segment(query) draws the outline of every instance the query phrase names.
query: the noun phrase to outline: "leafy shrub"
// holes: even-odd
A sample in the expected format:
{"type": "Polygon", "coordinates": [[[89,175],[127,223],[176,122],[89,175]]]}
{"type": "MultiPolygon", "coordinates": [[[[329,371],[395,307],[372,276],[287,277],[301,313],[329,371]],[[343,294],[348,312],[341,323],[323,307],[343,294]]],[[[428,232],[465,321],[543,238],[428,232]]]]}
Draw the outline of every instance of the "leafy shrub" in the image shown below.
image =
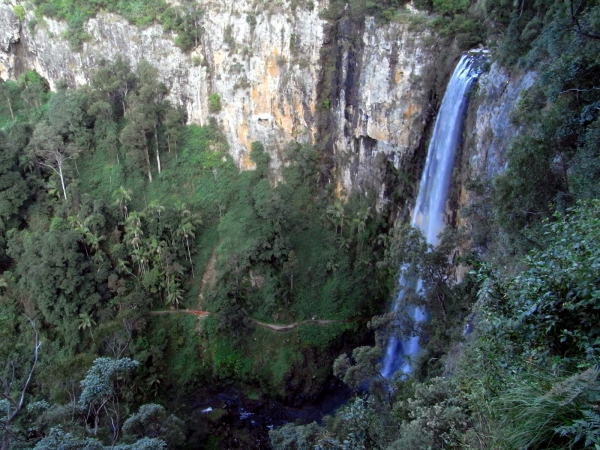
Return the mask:
{"type": "Polygon", "coordinates": [[[255,15],[251,14],[247,14],[246,16],[246,20],[252,29],[253,28],[257,25],[257,20],[255,15]]]}
{"type": "Polygon", "coordinates": [[[220,97],[217,93],[213,93],[209,95],[209,108],[210,112],[214,113],[218,113],[221,109],[221,102],[220,97]]]}
{"type": "Polygon", "coordinates": [[[25,18],[25,11],[22,5],[19,4],[14,6],[13,9],[14,14],[18,17],[21,22],[23,22],[25,18]]]}
{"type": "Polygon", "coordinates": [[[600,347],[595,338],[600,332],[600,316],[597,309],[597,303],[600,296],[600,284],[592,268],[600,266],[600,251],[597,244],[600,240],[600,201],[581,204],[570,210],[568,215],[556,213],[553,220],[544,225],[544,235],[548,249],[533,251],[524,261],[528,268],[507,283],[500,282],[481,299],[489,299],[488,313],[496,317],[503,317],[492,326],[500,333],[505,333],[523,347],[523,358],[546,362],[554,355],[568,353],[578,361],[596,358],[600,347]]]}
{"type": "Polygon", "coordinates": [[[168,416],[166,410],[161,405],[155,404],[143,404],[139,409],[137,413],[131,415],[124,423],[122,427],[123,434],[134,439],[149,438],[160,438],[166,442],[169,448],[177,448],[183,444],[185,440],[183,432],[184,422],[172,415],[168,416]]]}
{"type": "Polygon", "coordinates": [[[287,424],[281,427],[269,431],[269,436],[274,450],[312,450],[317,442],[320,434],[324,431],[314,422],[310,424],[301,426],[291,424],[287,424]]]}
{"type": "Polygon", "coordinates": [[[443,15],[448,15],[453,16],[460,13],[464,13],[470,5],[469,0],[433,0],[433,10],[443,15]]]}
{"type": "Polygon", "coordinates": [[[37,8],[35,18],[39,20],[46,16],[52,17],[66,21],[69,27],[66,36],[74,50],[80,49],[83,42],[89,40],[90,36],[84,30],[85,23],[99,11],[104,10],[119,14],[135,25],[143,27],[157,22],[162,23],[167,31],[173,31],[177,33],[175,43],[185,52],[198,45],[198,40],[203,31],[199,22],[202,12],[195,2],[184,1],[181,5],[172,6],[164,0],[125,1],[97,0],[93,2],[78,0],[60,2],[49,0],[33,0],[37,8]]]}

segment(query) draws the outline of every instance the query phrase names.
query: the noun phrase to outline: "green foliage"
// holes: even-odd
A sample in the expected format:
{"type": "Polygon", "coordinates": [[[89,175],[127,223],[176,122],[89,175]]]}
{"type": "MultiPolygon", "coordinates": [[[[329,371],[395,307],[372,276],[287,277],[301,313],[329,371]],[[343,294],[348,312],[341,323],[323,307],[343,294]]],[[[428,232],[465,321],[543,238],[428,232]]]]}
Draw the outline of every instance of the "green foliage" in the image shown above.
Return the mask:
{"type": "Polygon", "coordinates": [[[90,264],[80,250],[78,242],[81,235],[72,229],[68,231],[52,231],[44,233],[37,233],[24,236],[23,241],[13,239],[8,254],[18,260],[17,274],[21,276],[23,285],[35,298],[38,307],[49,324],[62,327],[67,345],[74,345],[76,341],[76,318],[80,312],[90,312],[95,305],[99,305],[101,297],[95,290],[95,278],[90,264]]]}
{"type": "MultiPolygon", "coordinates": [[[[346,448],[349,444],[374,448],[586,448],[597,444],[600,431],[596,407],[598,400],[598,322],[597,312],[599,237],[600,204],[596,200],[577,204],[564,214],[556,213],[536,235],[539,246],[520,262],[518,273],[513,274],[483,266],[476,281],[472,275],[453,289],[448,284],[448,252],[457,246],[449,234],[442,236],[440,248],[425,253],[420,237],[400,229],[387,254],[395,263],[410,262],[423,280],[424,294],[411,296],[411,302],[443,299],[450,308],[436,308],[435,303],[425,303],[431,317],[419,332],[427,338],[422,358],[426,363],[414,362],[412,376],[406,380],[378,380],[373,377],[379,363],[377,347],[359,347],[352,352],[352,359],[343,354],[334,364],[334,373],[352,386],[358,387],[367,379],[371,380],[369,402],[353,406],[352,412],[341,410],[322,429],[310,434],[311,444],[317,448],[346,448]],[[454,322],[464,323],[475,286],[478,301],[468,319],[476,329],[459,352],[447,342],[458,342],[461,330],[443,325],[444,314],[454,322]],[[441,358],[444,378],[435,378],[435,363],[441,358]],[[359,425],[352,427],[352,420],[358,420],[359,425]]],[[[301,428],[287,430],[290,445],[303,441],[308,434],[301,428]]],[[[271,437],[278,442],[283,438],[275,431],[271,437]]]]}
{"type": "Polygon", "coordinates": [[[345,10],[349,13],[352,18],[362,19],[367,15],[376,17],[380,23],[387,23],[392,19],[396,11],[406,3],[401,0],[388,0],[377,2],[369,0],[337,0],[330,3],[328,7],[322,14],[323,18],[333,20],[338,20],[343,15],[345,10]]]}
{"type": "Polygon", "coordinates": [[[0,212],[0,217],[6,222],[17,215],[20,209],[29,197],[31,191],[26,182],[26,177],[23,171],[18,168],[18,155],[19,149],[10,135],[6,135],[0,131],[0,212]]]}
{"type": "Polygon", "coordinates": [[[303,345],[308,346],[313,346],[319,348],[326,349],[342,337],[348,330],[353,328],[350,324],[340,324],[332,323],[325,326],[320,325],[302,324],[300,325],[298,331],[299,336],[303,345]]]}
{"type": "Polygon", "coordinates": [[[214,93],[210,94],[208,99],[209,101],[209,108],[210,112],[214,113],[218,113],[221,109],[221,104],[220,97],[217,93],[214,93]]]}
{"type": "Polygon", "coordinates": [[[442,9],[443,15],[435,17],[431,22],[431,26],[444,38],[453,38],[459,49],[464,51],[472,49],[483,42],[483,30],[481,22],[476,18],[464,13],[461,2],[455,4],[449,4],[437,5],[442,9]],[[446,12],[446,8],[450,8],[450,12],[446,12]]]}
{"type": "Polygon", "coordinates": [[[424,384],[414,384],[413,390],[406,398],[397,402],[393,407],[393,412],[395,416],[403,419],[395,440],[390,448],[465,448],[465,435],[470,426],[470,418],[468,412],[468,405],[457,391],[451,382],[440,378],[434,378],[424,384]]]}
{"type": "Polygon", "coordinates": [[[500,439],[510,448],[536,448],[543,445],[547,448],[572,448],[578,443],[588,447],[593,443],[598,445],[600,434],[600,424],[593,410],[600,397],[600,386],[598,382],[598,371],[595,367],[563,379],[544,376],[515,385],[498,399],[498,405],[502,412],[502,428],[500,439]]]}
{"type": "Polygon", "coordinates": [[[48,16],[66,21],[69,27],[66,36],[74,50],[80,49],[83,43],[89,40],[91,36],[85,31],[85,25],[88,19],[94,17],[96,13],[103,10],[119,14],[135,25],[143,27],[151,25],[157,22],[163,25],[166,31],[173,31],[177,34],[175,42],[183,51],[188,51],[197,46],[199,38],[203,31],[200,22],[202,15],[202,11],[197,3],[189,0],[181,2],[176,7],[163,0],[125,1],[103,0],[96,0],[92,2],[86,2],[82,0],[64,1],[42,0],[34,0],[33,4],[37,7],[36,17],[48,16]]]}
{"type": "MultiPolygon", "coordinates": [[[[77,374],[83,375],[94,357],[110,355],[115,362],[132,355],[144,362],[134,389],[121,390],[122,375],[112,386],[127,399],[108,395],[84,412],[102,444],[119,440],[117,403],[158,393],[161,380],[167,385],[196,386],[204,368],[195,362],[200,346],[193,317],[178,317],[186,326],[173,328],[172,339],[158,338],[144,345],[147,322],[140,319],[151,305],[167,302],[176,306],[186,300],[187,279],[195,262],[195,237],[213,246],[202,252],[205,264],[215,244],[215,221],[233,189],[237,171],[230,158],[223,159],[225,144],[213,127],[183,127],[184,116],[161,99],[165,92],[155,78],[155,71],[142,61],[135,75],[120,57],[113,64],[105,64],[93,77],[95,87],[72,91],[65,87],[52,96],[47,93],[47,83],[33,71],[25,73],[17,83],[1,83],[1,117],[6,125],[0,135],[3,159],[0,168],[0,187],[3,191],[1,240],[12,241],[8,253],[0,255],[3,285],[0,309],[17,326],[20,312],[27,311],[36,316],[44,335],[44,355],[34,393],[57,402],[67,402],[79,389],[77,374]],[[140,97],[157,108],[146,108],[145,119],[148,124],[145,146],[153,156],[164,155],[164,171],[151,189],[135,169],[137,162],[117,140],[140,97]],[[68,197],[64,199],[57,164],[43,171],[44,155],[57,149],[60,154],[74,149],[80,158],[62,166],[68,197]],[[200,237],[199,206],[214,212],[211,235],[200,237]],[[178,170],[184,168],[205,190],[181,186],[178,170]]],[[[41,437],[51,437],[51,428],[67,422],[65,442],[88,444],[79,425],[72,421],[72,407],[53,406],[36,418],[20,413],[14,433],[24,437],[21,425],[35,420],[41,437]]],[[[15,341],[14,352],[0,355],[2,359],[18,365],[1,382],[19,381],[28,366],[28,332],[13,336],[14,326],[7,326],[1,338],[15,341]]],[[[164,441],[143,439],[131,444],[122,444],[123,449],[155,444],[162,448],[164,441]]],[[[90,397],[84,385],[83,401],[90,397]]]]}
{"type": "Polygon", "coordinates": [[[20,76],[18,82],[0,80],[0,128],[6,129],[7,125],[15,122],[20,123],[28,122],[31,119],[36,119],[40,112],[40,110],[49,98],[49,86],[46,80],[41,77],[34,70],[30,70],[20,76]]]}
{"type": "Polygon", "coordinates": [[[81,450],[85,449],[96,450],[103,450],[104,448],[101,442],[96,439],[91,438],[86,438],[84,439],[67,432],[65,432],[59,427],[50,429],[50,433],[39,441],[34,448],[34,450],[47,450],[60,448],[67,450],[81,450]]]}
{"type": "Polygon", "coordinates": [[[542,247],[533,251],[523,260],[520,274],[505,277],[484,268],[480,273],[483,281],[476,310],[478,333],[460,366],[460,379],[472,399],[485,398],[491,405],[488,411],[477,399],[472,404],[480,418],[476,426],[487,431],[490,445],[511,448],[571,448],[581,444],[582,438],[592,439],[598,432],[590,415],[598,395],[597,369],[597,279],[594,268],[598,265],[597,224],[599,208],[597,201],[579,204],[566,214],[557,214],[543,226],[542,247]],[[480,380],[476,385],[471,384],[474,379],[480,380]]]}
{"type": "Polygon", "coordinates": [[[338,411],[337,417],[328,424],[328,428],[331,429],[331,434],[327,433],[323,433],[320,437],[317,448],[332,449],[338,449],[349,448],[353,449],[372,448],[382,448],[382,437],[379,432],[379,420],[374,407],[375,405],[367,399],[360,397],[356,397],[338,411]]]}
{"type": "Polygon", "coordinates": [[[592,18],[600,8],[595,2],[583,3],[571,13],[569,3],[538,2],[535,6],[525,3],[521,4],[521,10],[504,19],[508,28],[499,53],[502,62],[536,68],[540,75],[536,82],[522,97],[512,116],[513,121],[521,128],[520,136],[513,141],[508,156],[508,167],[505,173],[495,181],[493,200],[498,221],[516,243],[516,247],[527,248],[532,246],[523,236],[530,236],[529,230],[556,209],[563,210],[580,198],[593,198],[597,193],[597,184],[593,182],[598,166],[598,149],[596,137],[598,116],[597,109],[600,92],[597,88],[597,80],[594,74],[600,63],[598,56],[600,42],[593,37],[592,18]]]}
{"type": "Polygon", "coordinates": [[[92,37],[84,28],[85,22],[85,17],[78,15],[70,17],[67,21],[68,29],[64,34],[64,36],[68,41],[72,50],[75,51],[81,49],[84,43],[90,41],[92,37]]]}
{"type": "Polygon", "coordinates": [[[466,12],[466,11],[470,5],[468,1],[462,0],[433,0],[433,10],[443,15],[447,15],[454,16],[454,15],[466,12]]]}
{"type": "Polygon", "coordinates": [[[161,439],[167,444],[167,448],[176,448],[184,443],[185,437],[182,430],[184,425],[183,421],[172,415],[167,416],[165,409],[161,405],[153,404],[145,404],[140,407],[138,412],[130,416],[123,424],[122,431],[124,435],[135,439],[150,438],[157,438],[161,439]]]}
{"type": "Polygon", "coordinates": [[[274,450],[309,450],[315,448],[315,445],[319,436],[322,432],[322,429],[314,422],[310,424],[301,426],[290,424],[271,430],[269,433],[270,440],[274,450]]]}
{"type": "Polygon", "coordinates": [[[125,450],[165,450],[168,448],[164,441],[154,438],[143,438],[132,444],[125,444],[104,446],[99,440],[92,438],[81,438],[68,432],[64,432],[59,426],[51,429],[49,434],[40,440],[33,449],[36,450],[52,450],[56,449],[67,450],[106,450],[110,449],[125,450]]]}
{"type": "Polygon", "coordinates": [[[25,11],[22,5],[15,5],[13,8],[13,10],[14,14],[18,17],[21,22],[24,21],[25,17],[25,11]]]}
{"type": "Polygon", "coordinates": [[[32,432],[37,435],[35,449],[90,449],[105,450],[111,448],[126,450],[164,450],[168,448],[177,448],[183,441],[182,427],[183,423],[172,415],[168,417],[163,407],[155,404],[144,405],[122,425],[120,417],[119,397],[122,397],[128,374],[138,366],[137,362],[130,359],[96,358],[81,384],[81,393],[76,407],[76,397],[71,397],[70,405],[51,404],[44,400],[29,403],[19,425],[10,430],[10,436],[2,435],[2,446],[10,446],[11,441],[21,449],[18,436],[30,436],[32,432]],[[125,435],[124,442],[118,442],[121,424],[125,435]],[[108,441],[110,436],[111,444],[106,446],[103,441],[108,441]],[[92,439],[89,434],[95,435],[92,439]]]}
{"type": "MultiPolygon", "coordinates": [[[[416,9],[434,13],[433,15],[415,14],[407,10],[404,0],[387,0],[383,2],[375,2],[368,0],[336,0],[329,3],[328,8],[322,12],[322,17],[329,20],[338,21],[345,17],[355,21],[363,21],[365,16],[374,16],[380,26],[395,21],[404,21],[409,20],[413,27],[427,28],[435,31],[437,37],[441,37],[448,42],[456,43],[458,48],[464,51],[469,50],[484,42],[486,31],[482,24],[482,20],[470,9],[471,3],[467,0],[417,0],[412,4],[416,9]]],[[[322,108],[328,110],[330,106],[330,100],[327,95],[322,95],[322,108]]]]}
{"type": "Polygon", "coordinates": [[[415,0],[414,3],[415,8],[416,8],[423,11],[432,11],[433,7],[433,4],[432,0],[415,0]]]}
{"type": "Polygon", "coordinates": [[[213,362],[213,375],[224,380],[235,378],[239,378],[243,376],[245,372],[249,369],[248,365],[249,361],[245,359],[238,349],[236,351],[232,342],[225,339],[221,339],[213,342],[212,352],[213,362]]]}
{"type": "Polygon", "coordinates": [[[172,6],[167,8],[160,17],[165,30],[171,30],[176,32],[177,36],[175,40],[176,45],[184,51],[189,51],[198,46],[200,38],[204,31],[201,23],[203,12],[198,3],[190,0],[182,1],[178,9],[172,6]]]}
{"type": "Polygon", "coordinates": [[[590,409],[582,411],[584,418],[575,420],[571,425],[561,426],[556,429],[556,432],[563,436],[570,436],[574,435],[572,439],[573,443],[578,444],[583,438],[584,445],[587,447],[593,444],[598,445],[600,444],[600,416],[590,409]]]}
{"type": "Polygon", "coordinates": [[[256,164],[256,172],[259,177],[267,177],[269,168],[270,156],[265,150],[263,144],[260,142],[256,141],[251,143],[251,148],[250,157],[252,161],[256,164]]]}
{"type": "Polygon", "coordinates": [[[345,354],[338,357],[335,361],[333,367],[333,374],[339,378],[352,388],[357,389],[364,383],[372,379],[378,374],[377,367],[383,355],[382,354],[381,348],[364,346],[355,348],[352,352],[352,360],[345,354]]]}
{"type": "Polygon", "coordinates": [[[87,373],[85,378],[81,382],[82,391],[79,400],[79,404],[87,408],[102,408],[104,403],[118,394],[117,387],[117,382],[121,380],[136,368],[139,363],[128,358],[124,358],[117,360],[109,358],[97,358],[87,373]]]}
{"type": "Polygon", "coordinates": [[[488,307],[491,315],[503,317],[500,322],[493,321],[494,333],[509,333],[509,337],[522,346],[522,357],[545,364],[555,355],[564,356],[564,363],[587,360],[595,361],[597,349],[595,338],[598,332],[596,307],[599,290],[595,274],[590,270],[600,264],[600,253],[598,249],[598,216],[600,205],[596,202],[578,205],[567,217],[557,213],[552,221],[543,226],[547,249],[535,251],[524,260],[527,269],[508,283],[503,283],[490,278],[486,282],[490,287],[482,298],[490,302],[488,307]]]}
{"type": "Polygon", "coordinates": [[[249,14],[247,15],[246,16],[246,20],[247,22],[250,26],[252,28],[256,27],[257,23],[257,20],[255,15],[249,14]]]}

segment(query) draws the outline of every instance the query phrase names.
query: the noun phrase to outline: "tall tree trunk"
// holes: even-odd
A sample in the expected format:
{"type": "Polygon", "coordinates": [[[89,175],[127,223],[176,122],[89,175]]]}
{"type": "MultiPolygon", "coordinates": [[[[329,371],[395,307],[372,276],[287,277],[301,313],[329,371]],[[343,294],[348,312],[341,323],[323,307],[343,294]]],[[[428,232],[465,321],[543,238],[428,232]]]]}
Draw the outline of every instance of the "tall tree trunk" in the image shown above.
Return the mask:
{"type": "Polygon", "coordinates": [[[156,151],[156,155],[158,170],[159,175],[161,172],[161,164],[159,150],[159,144],[158,142],[157,129],[155,124],[154,128],[155,146],[156,151]]]}
{"type": "Polygon", "coordinates": [[[65,187],[63,172],[62,168],[62,164],[58,164],[59,174],[60,179],[63,193],[64,199],[67,200],[66,188],[65,187]]]}
{"type": "Polygon", "coordinates": [[[126,115],[126,102],[125,102],[128,91],[129,90],[127,86],[125,86],[122,91],[122,101],[123,113],[123,117],[127,116],[126,115]]]}
{"type": "Polygon", "coordinates": [[[186,244],[187,248],[188,256],[190,262],[192,274],[192,277],[195,278],[193,263],[191,256],[190,247],[189,249],[189,244],[187,236],[186,237],[186,244]]]}
{"type": "Polygon", "coordinates": [[[38,361],[38,354],[41,344],[38,332],[32,319],[24,314],[22,315],[31,323],[35,337],[34,344],[33,361],[28,376],[23,385],[19,399],[14,399],[3,394],[2,396],[6,398],[10,403],[9,410],[3,419],[2,428],[1,428],[4,432],[0,437],[0,450],[9,450],[11,437],[9,434],[8,429],[11,422],[21,410],[24,404],[25,394],[30,383],[38,361]]]}
{"type": "Polygon", "coordinates": [[[150,183],[153,181],[151,169],[150,159],[149,156],[148,146],[147,143],[144,147],[145,154],[145,158],[147,169],[148,179],[150,183]]]}

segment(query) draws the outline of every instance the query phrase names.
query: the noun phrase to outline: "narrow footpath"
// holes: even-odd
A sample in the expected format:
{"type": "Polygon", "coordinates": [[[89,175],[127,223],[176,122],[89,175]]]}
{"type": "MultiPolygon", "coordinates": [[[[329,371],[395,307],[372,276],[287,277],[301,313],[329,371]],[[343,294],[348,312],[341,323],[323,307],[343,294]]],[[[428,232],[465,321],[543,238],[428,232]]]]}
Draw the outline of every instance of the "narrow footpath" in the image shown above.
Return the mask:
{"type": "MultiPolygon", "coordinates": [[[[253,318],[249,318],[255,323],[260,326],[279,332],[285,332],[293,330],[302,324],[308,324],[325,325],[335,323],[347,323],[352,322],[347,320],[319,320],[315,319],[300,321],[289,324],[272,324],[259,321],[253,318]]],[[[202,318],[209,316],[211,313],[207,311],[183,309],[179,309],[177,310],[172,310],[152,311],[148,313],[151,315],[184,314],[190,314],[202,318]]]]}

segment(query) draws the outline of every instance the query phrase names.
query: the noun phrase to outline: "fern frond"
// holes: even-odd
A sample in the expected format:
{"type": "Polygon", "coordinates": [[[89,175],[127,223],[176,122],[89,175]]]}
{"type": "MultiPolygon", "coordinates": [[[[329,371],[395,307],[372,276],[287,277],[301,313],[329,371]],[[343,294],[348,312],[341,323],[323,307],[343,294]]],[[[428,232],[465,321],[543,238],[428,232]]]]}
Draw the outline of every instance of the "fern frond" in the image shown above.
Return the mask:
{"type": "Polygon", "coordinates": [[[541,377],[516,385],[501,396],[498,410],[503,418],[503,430],[501,438],[506,443],[508,448],[530,449],[545,448],[571,448],[578,442],[585,438],[586,447],[592,444],[600,444],[600,416],[594,410],[600,399],[600,386],[598,379],[600,372],[595,366],[582,372],[560,380],[553,377],[541,377]]]}
{"type": "Polygon", "coordinates": [[[590,448],[593,444],[600,445],[600,415],[590,410],[584,410],[582,413],[584,418],[576,420],[571,424],[556,428],[556,433],[563,437],[570,437],[573,444],[577,443],[583,438],[585,438],[585,446],[590,448]]]}
{"type": "Polygon", "coordinates": [[[600,373],[597,367],[590,367],[590,368],[578,374],[573,375],[562,381],[553,385],[550,391],[542,398],[546,400],[558,401],[559,405],[564,406],[570,404],[578,398],[583,393],[588,394],[593,389],[597,390],[596,381],[600,373]]]}

